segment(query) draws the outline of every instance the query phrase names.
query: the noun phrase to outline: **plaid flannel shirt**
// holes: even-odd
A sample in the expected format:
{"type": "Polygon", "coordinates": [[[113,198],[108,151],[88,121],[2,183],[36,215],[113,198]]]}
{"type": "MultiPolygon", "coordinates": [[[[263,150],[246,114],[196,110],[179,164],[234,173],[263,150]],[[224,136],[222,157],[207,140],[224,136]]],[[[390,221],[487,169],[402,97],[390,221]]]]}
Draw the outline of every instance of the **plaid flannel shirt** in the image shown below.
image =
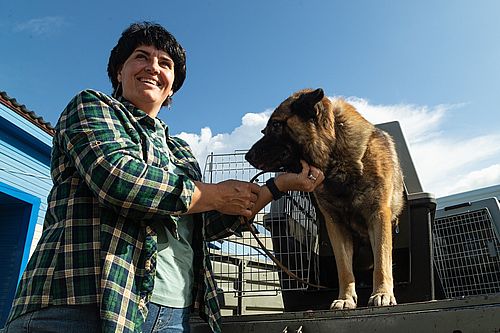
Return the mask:
{"type": "MultiPolygon", "coordinates": [[[[168,136],[168,128],[164,125],[167,147],[158,143],[154,136],[155,128],[154,120],[123,98],[117,100],[97,91],[85,90],[78,94],[68,105],[58,121],[53,144],[51,172],[54,185],[49,195],[43,233],[21,279],[8,320],[12,320],[25,313],[53,305],[96,304],[100,309],[103,332],[139,332],[147,313],[147,304],[153,288],[156,263],[156,244],[153,238],[155,232],[150,226],[153,221],[161,220],[176,235],[176,227],[170,215],[182,213],[188,210],[194,189],[193,180],[201,180],[201,171],[189,147],[183,140],[168,136]],[[169,159],[184,171],[187,176],[168,173],[169,159]]],[[[239,220],[233,216],[225,216],[215,212],[194,215],[195,231],[193,236],[195,287],[193,292],[194,306],[215,332],[220,332],[220,311],[206,241],[226,237],[239,227],[239,220]]]]}

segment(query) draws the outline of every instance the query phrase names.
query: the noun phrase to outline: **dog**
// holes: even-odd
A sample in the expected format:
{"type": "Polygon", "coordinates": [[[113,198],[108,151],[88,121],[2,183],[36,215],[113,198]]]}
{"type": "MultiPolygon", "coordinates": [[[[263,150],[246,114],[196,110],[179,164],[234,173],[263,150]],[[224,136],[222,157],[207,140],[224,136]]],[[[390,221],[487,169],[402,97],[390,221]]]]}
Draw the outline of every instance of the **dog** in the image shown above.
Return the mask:
{"type": "Polygon", "coordinates": [[[330,309],[353,309],[357,307],[357,299],[353,263],[353,258],[359,244],[366,244],[371,247],[373,255],[373,289],[367,304],[373,306],[384,306],[396,304],[393,288],[392,259],[392,234],[404,205],[404,188],[403,177],[392,137],[387,133],[377,128],[358,113],[354,107],[342,99],[331,100],[325,96],[323,89],[305,89],[295,93],[281,103],[273,112],[266,126],[261,132],[265,135],[252,146],[245,156],[246,160],[254,167],[270,172],[287,171],[296,173],[301,171],[300,159],[323,170],[326,179],[314,192],[315,201],[324,218],[328,234],[336,261],[338,275],[339,291],[338,299],[332,302],[330,309]]]}

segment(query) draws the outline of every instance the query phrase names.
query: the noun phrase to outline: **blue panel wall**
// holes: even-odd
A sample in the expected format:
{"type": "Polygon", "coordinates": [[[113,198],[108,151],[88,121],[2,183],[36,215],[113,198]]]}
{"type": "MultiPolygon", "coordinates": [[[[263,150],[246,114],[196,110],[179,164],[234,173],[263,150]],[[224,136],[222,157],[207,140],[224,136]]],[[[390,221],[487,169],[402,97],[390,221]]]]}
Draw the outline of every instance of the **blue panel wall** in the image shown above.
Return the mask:
{"type": "Polygon", "coordinates": [[[3,272],[0,284],[0,327],[3,326],[5,320],[8,314],[18,282],[27,264],[36,223],[37,223],[37,215],[40,205],[40,199],[10,186],[0,183],[0,254],[0,266],[3,272]]]}
{"type": "MultiPolygon", "coordinates": [[[[37,221],[38,225],[37,230],[39,235],[47,207],[46,199],[52,185],[50,174],[50,157],[52,137],[48,134],[36,126],[6,107],[0,104],[0,182],[39,198],[41,202],[40,208],[37,212],[37,221]]],[[[34,243],[38,241],[35,231],[35,236],[34,243]]]]}
{"type": "Polygon", "coordinates": [[[30,257],[32,244],[37,244],[47,206],[46,199],[52,185],[50,174],[50,157],[52,137],[40,128],[4,105],[0,103],[0,267],[2,271],[2,279],[0,279],[0,327],[2,327],[20,278],[30,257]]]}

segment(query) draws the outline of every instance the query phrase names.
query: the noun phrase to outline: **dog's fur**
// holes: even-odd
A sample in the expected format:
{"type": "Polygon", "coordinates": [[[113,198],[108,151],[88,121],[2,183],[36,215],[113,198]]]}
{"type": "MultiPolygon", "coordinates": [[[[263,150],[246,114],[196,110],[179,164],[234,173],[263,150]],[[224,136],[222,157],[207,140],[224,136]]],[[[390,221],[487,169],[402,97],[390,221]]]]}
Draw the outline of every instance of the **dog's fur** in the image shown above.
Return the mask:
{"type": "Polygon", "coordinates": [[[301,169],[300,158],[321,169],[325,175],[325,180],[314,192],[317,203],[324,218],[336,260],[339,284],[339,297],[330,305],[331,309],[351,309],[357,306],[353,265],[353,258],[356,246],[361,243],[371,244],[373,255],[373,289],[368,305],[396,305],[393,289],[392,260],[392,230],[397,224],[404,202],[403,195],[404,187],[402,174],[392,138],[385,132],[377,128],[358,113],[353,106],[342,100],[331,100],[325,96],[322,89],[311,90],[307,89],[295,93],[280,104],[272,114],[263,132],[264,137],[254,144],[245,157],[254,167],[267,171],[285,171],[299,172],[301,169]]]}

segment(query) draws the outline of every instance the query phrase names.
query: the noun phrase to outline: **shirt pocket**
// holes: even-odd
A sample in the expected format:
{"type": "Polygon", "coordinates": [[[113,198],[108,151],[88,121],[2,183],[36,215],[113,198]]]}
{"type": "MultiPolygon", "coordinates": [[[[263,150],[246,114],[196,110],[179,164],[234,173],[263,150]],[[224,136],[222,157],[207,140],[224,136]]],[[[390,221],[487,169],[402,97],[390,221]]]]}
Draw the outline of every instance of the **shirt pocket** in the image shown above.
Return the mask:
{"type": "Polygon", "coordinates": [[[160,168],[168,169],[169,163],[169,155],[167,150],[163,147],[159,146],[153,142],[153,139],[147,136],[142,136],[142,140],[141,145],[143,149],[143,157],[145,162],[149,165],[160,168]]]}

